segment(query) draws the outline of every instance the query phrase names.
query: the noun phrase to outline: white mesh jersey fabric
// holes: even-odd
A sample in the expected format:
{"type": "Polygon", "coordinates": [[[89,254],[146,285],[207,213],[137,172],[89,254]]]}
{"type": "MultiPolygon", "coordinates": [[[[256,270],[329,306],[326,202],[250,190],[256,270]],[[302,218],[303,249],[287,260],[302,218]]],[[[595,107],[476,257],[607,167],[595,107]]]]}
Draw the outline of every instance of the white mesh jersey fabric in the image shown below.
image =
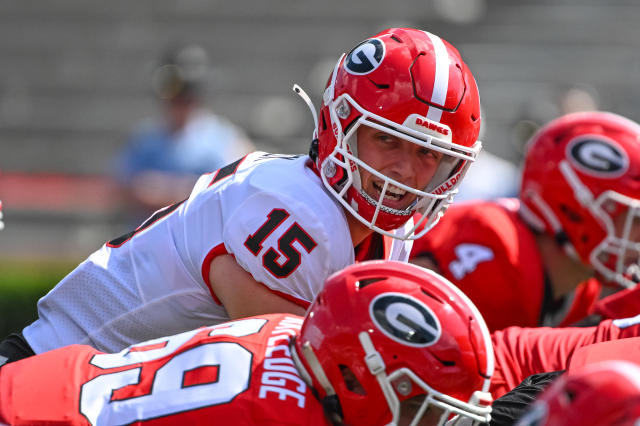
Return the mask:
{"type": "MultiPolygon", "coordinates": [[[[117,247],[103,246],[67,276],[38,303],[39,319],[24,329],[25,337],[36,353],[75,343],[85,343],[107,352],[114,352],[134,343],[226,321],[228,316],[223,306],[216,304],[202,275],[210,251],[222,245],[257,280],[270,288],[310,302],[317,293],[328,275],[354,262],[354,254],[344,210],[324,189],[320,180],[306,165],[308,157],[280,156],[257,152],[251,154],[235,167],[227,168],[224,173],[202,175],[189,198],[177,208],[117,247]],[[260,243],[261,248],[255,255],[246,245],[247,238],[264,226],[273,210],[286,210],[287,216],[260,243]],[[299,264],[287,260],[292,250],[300,254],[299,264]],[[269,263],[265,256],[270,250],[276,258],[269,263]],[[310,251],[310,239],[316,244],[310,251]]],[[[402,260],[410,249],[398,240],[392,248],[391,258],[402,260]]]]}

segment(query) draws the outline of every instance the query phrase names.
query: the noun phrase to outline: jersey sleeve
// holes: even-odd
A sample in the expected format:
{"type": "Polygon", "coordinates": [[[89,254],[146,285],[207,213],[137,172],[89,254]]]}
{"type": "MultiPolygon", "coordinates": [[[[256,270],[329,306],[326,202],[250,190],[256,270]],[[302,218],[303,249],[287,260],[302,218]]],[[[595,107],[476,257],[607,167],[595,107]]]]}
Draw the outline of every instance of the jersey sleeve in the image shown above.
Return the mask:
{"type": "Polygon", "coordinates": [[[491,392],[495,399],[511,390],[525,378],[533,374],[566,369],[575,351],[580,348],[594,343],[640,336],[640,316],[617,320],[607,320],[594,327],[583,327],[551,328],[547,327],[529,328],[512,327],[492,333],[496,367],[491,383],[491,392]]]}
{"type": "Polygon", "coordinates": [[[306,308],[321,288],[328,275],[352,262],[353,254],[349,232],[346,225],[331,220],[331,215],[283,194],[257,192],[241,204],[225,222],[223,237],[227,252],[234,255],[239,265],[272,291],[306,308]]]}
{"type": "Polygon", "coordinates": [[[87,346],[72,345],[67,347],[51,351],[6,365],[0,369],[0,421],[15,425],[48,425],[53,424],[88,425],[87,420],[78,411],[78,396],[81,385],[90,376],[86,365],[89,358],[98,351],[87,346]]]}

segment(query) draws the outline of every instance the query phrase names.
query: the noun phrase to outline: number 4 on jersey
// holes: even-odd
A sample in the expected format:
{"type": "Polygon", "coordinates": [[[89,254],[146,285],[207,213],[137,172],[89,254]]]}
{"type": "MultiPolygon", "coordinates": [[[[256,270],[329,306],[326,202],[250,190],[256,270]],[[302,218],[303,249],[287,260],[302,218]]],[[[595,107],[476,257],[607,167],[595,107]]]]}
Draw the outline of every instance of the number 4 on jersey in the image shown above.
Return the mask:
{"type": "MultiPolygon", "coordinates": [[[[296,222],[278,238],[278,251],[271,246],[262,256],[263,264],[270,273],[277,278],[285,278],[295,271],[301,262],[301,257],[300,253],[292,244],[297,241],[309,254],[318,245],[305,230],[296,222]],[[282,254],[287,260],[281,264],[277,262],[282,254]]],[[[272,234],[290,215],[286,210],[275,208],[267,215],[267,219],[256,232],[248,236],[244,243],[245,246],[253,255],[258,256],[263,248],[262,244],[268,236],[272,234]]]]}
{"type": "Polygon", "coordinates": [[[454,277],[459,280],[469,273],[474,271],[479,263],[489,261],[494,258],[494,252],[489,248],[478,244],[464,243],[455,247],[454,251],[457,257],[458,258],[449,264],[449,269],[454,277]]]}

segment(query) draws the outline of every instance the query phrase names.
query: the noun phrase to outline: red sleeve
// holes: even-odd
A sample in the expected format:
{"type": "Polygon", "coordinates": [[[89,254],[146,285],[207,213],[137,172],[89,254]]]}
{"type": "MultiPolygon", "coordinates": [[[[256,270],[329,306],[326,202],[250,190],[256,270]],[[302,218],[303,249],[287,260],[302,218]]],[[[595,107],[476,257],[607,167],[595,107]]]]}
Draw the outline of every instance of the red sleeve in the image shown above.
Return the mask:
{"type": "Polygon", "coordinates": [[[566,369],[571,357],[576,349],[594,343],[624,338],[640,336],[640,316],[626,319],[602,321],[598,326],[581,328],[577,327],[559,328],[540,327],[536,328],[526,328],[512,327],[492,333],[492,340],[494,347],[496,366],[491,385],[491,393],[495,399],[512,389],[528,376],[535,374],[566,369]]]}
{"type": "Polygon", "coordinates": [[[80,384],[87,378],[84,373],[88,370],[82,368],[93,354],[99,352],[87,346],[74,345],[48,352],[6,365],[0,369],[0,421],[15,425],[49,425],[54,423],[72,425],[88,425],[87,420],[78,413],[78,396],[80,384]]]}
{"type": "Polygon", "coordinates": [[[497,330],[510,326],[533,327],[538,325],[544,292],[544,278],[542,265],[533,234],[518,217],[516,212],[492,202],[468,202],[452,205],[435,227],[414,243],[411,258],[427,256],[436,262],[442,275],[461,289],[475,304],[483,316],[490,330],[497,330]]]}

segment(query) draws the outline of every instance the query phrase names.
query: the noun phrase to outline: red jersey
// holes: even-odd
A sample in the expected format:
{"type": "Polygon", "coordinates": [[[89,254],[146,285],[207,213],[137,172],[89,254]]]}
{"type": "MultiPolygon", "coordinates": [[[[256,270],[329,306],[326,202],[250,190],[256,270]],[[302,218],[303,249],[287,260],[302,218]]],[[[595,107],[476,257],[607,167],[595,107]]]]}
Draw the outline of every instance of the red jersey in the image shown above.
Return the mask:
{"type": "Polygon", "coordinates": [[[512,327],[492,333],[492,340],[495,358],[495,369],[492,377],[490,390],[495,400],[516,386],[527,377],[533,374],[567,369],[575,352],[595,343],[640,336],[640,315],[629,318],[603,321],[596,327],[583,327],[551,328],[547,327],[529,328],[512,327]]]}
{"type": "MultiPolygon", "coordinates": [[[[415,241],[410,257],[427,256],[437,264],[440,273],[461,289],[475,304],[483,316],[490,330],[497,330],[510,326],[533,327],[541,325],[566,326],[586,316],[599,293],[599,284],[592,279],[579,287],[571,305],[571,300],[562,308],[552,310],[549,303],[545,304],[545,283],[545,273],[533,233],[518,215],[519,201],[515,199],[502,199],[496,202],[477,201],[455,204],[449,208],[438,224],[423,237],[415,241]]],[[[548,302],[553,297],[548,294],[548,302]]]]}
{"type": "Polygon", "coordinates": [[[291,358],[288,344],[291,336],[299,332],[303,318],[287,314],[264,315],[195,330],[131,346],[118,353],[106,354],[87,346],[75,345],[62,348],[6,365],[0,371],[0,422],[21,425],[65,424],[70,425],[144,424],[149,425],[201,424],[268,425],[327,425],[322,408],[298,373],[291,358]]]}

